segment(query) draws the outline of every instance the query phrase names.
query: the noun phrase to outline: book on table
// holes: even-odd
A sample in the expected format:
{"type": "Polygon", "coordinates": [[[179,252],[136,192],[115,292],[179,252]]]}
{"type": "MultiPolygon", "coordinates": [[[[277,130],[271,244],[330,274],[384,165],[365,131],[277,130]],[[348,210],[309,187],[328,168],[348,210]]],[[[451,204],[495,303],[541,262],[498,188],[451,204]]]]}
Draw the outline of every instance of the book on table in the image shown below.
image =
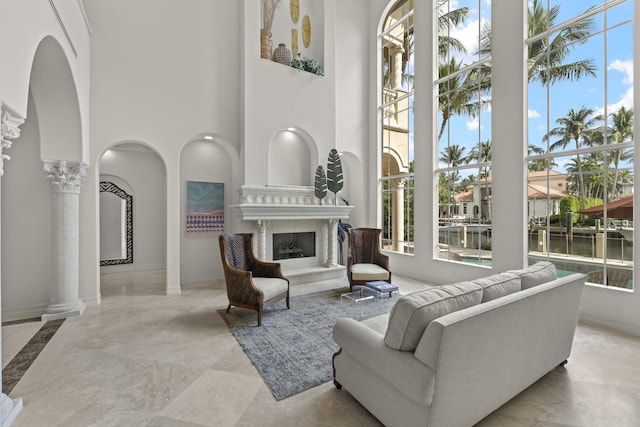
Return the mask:
{"type": "Polygon", "coordinates": [[[398,286],[392,284],[384,281],[372,281],[370,282],[366,282],[366,287],[367,287],[382,293],[387,292],[399,291],[398,290],[398,286]]]}

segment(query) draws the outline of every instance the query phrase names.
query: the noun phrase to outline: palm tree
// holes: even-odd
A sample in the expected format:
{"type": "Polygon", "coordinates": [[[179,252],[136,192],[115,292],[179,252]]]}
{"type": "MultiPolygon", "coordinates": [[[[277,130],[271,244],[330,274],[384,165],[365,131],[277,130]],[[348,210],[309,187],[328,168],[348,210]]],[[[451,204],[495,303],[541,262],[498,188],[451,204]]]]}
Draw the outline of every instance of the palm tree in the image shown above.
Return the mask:
{"type": "MultiPolygon", "coordinates": [[[[478,113],[478,109],[483,105],[487,105],[489,101],[483,100],[479,95],[479,87],[475,82],[477,73],[461,73],[440,83],[438,88],[439,96],[439,109],[442,115],[442,120],[438,135],[438,142],[442,137],[451,116],[464,114],[473,117],[478,113]]],[[[464,66],[462,61],[458,61],[452,57],[449,61],[440,63],[438,71],[439,79],[460,71],[464,66]]]]}
{"type": "Polygon", "coordinates": [[[455,167],[468,162],[468,157],[464,155],[466,148],[456,144],[447,146],[441,151],[439,161],[446,163],[450,167],[455,167]]]}
{"type": "Polygon", "coordinates": [[[449,4],[449,0],[439,0],[438,7],[438,52],[441,58],[446,59],[451,52],[466,53],[466,49],[462,43],[457,39],[450,36],[451,30],[464,23],[469,14],[469,7],[464,7],[452,10],[448,10],[444,6],[449,4]]]}
{"type": "MultiPolygon", "coordinates": [[[[550,137],[556,136],[561,138],[551,144],[549,148],[551,152],[559,148],[563,149],[573,141],[576,149],[589,144],[589,136],[596,123],[602,119],[601,116],[593,116],[594,110],[583,107],[577,111],[572,108],[568,112],[567,116],[556,119],[556,122],[559,126],[551,130],[542,140],[548,141],[550,137]]],[[[580,155],[576,155],[576,162],[578,177],[578,188],[579,194],[582,200],[582,208],[584,208],[585,187],[582,173],[582,169],[580,155]]]]}
{"type": "MultiPolygon", "coordinates": [[[[560,10],[560,5],[556,5],[546,10],[540,0],[534,0],[528,10],[528,38],[533,38],[533,42],[528,45],[528,82],[539,81],[542,85],[551,84],[564,80],[575,81],[588,76],[595,77],[597,68],[593,58],[567,63],[565,61],[577,47],[587,42],[593,30],[594,24],[593,19],[589,18],[580,21],[553,34],[553,37],[547,37],[535,38],[556,25],[560,10]]],[[[491,29],[488,25],[483,31],[479,51],[483,56],[491,53],[491,29]]]]}
{"type": "MultiPolygon", "coordinates": [[[[610,128],[611,137],[616,144],[627,142],[633,140],[633,109],[627,109],[623,106],[616,112],[609,115],[612,119],[612,124],[610,128]]],[[[617,149],[613,153],[614,176],[613,177],[613,197],[615,200],[618,187],[617,183],[619,176],[619,165],[621,160],[624,160],[625,153],[621,149],[617,149]]]]}
{"type": "MultiPolygon", "coordinates": [[[[479,146],[474,146],[471,151],[468,157],[469,161],[474,160],[480,163],[487,163],[491,162],[492,158],[492,144],[490,139],[484,142],[480,142],[479,146]]],[[[489,174],[489,166],[482,166],[480,173],[480,178],[487,178],[489,174]]]]}

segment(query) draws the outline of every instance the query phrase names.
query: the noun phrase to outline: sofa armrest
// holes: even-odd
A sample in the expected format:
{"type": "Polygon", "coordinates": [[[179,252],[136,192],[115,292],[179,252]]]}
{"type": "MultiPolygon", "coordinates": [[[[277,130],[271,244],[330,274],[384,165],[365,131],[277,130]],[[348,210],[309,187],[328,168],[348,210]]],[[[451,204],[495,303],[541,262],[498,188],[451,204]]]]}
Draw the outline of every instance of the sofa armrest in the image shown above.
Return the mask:
{"type": "MultiPolygon", "coordinates": [[[[333,337],[337,344],[342,348],[342,352],[346,353],[407,396],[418,403],[429,406],[432,397],[435,378],[435,372],[415,358],[413,352],[404,352],[395,350],[387,346],[384,342],[384,336],[376,331],[351,318],[340,318],[336,323],[333,329],[333,337]]],[[[335,375],[339,377],[339,372],[335,375]]]]}

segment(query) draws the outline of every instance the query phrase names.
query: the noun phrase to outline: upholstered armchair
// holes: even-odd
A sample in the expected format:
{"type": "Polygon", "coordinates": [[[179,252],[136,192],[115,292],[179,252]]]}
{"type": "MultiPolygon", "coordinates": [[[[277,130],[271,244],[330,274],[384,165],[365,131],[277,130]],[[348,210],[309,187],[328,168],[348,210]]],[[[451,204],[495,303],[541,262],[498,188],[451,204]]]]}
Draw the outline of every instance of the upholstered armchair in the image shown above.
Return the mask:
{"type": "Polygon", "coordinates": [[[283,274],[279,263],[261,261],[254,257],[252,246],[253,236],[250,232],[239,234],[223,235],[219,236],[220,251],[224,273],[229,304],[226,312],[230,311],[231,305],[257,311],[257,318],[258,326],[261,326],[263,308],[284,299],[288,308],[290,307],[289,290],[289,281],[283,274]]]}
{"type": "Polygon", "coordinates": [[[373,228],[352,228],[348,230],[349,246],[349,254],[347,266],[347,274],[351,291],[355,285],[365,285],[367,281],[373,281],[382,280],[391,283],[391,272],[389,266],[389,257],[380,252],[380,236],[381,230],[373,228]]]}

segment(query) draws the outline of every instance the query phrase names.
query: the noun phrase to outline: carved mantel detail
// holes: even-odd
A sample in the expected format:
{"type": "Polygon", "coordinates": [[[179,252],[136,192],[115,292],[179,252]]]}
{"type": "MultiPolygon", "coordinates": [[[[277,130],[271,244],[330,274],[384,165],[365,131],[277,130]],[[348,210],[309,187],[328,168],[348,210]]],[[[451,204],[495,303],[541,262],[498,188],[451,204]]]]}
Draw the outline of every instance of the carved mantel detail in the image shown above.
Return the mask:
{"type": "Polygon", "coordinates": [[[44,170],[49,181],[51,190],[54,191],[75,192],[79,193],[81,189],[87,170],[87,165],[82,162],[77,162],[60,160],[58,161],[44,161],[44,170]]]}
{"type": "Polygon", "coordinates": [[[10,148],[12,144],[11,139],[17,139],[20,135],[20,131],[19,127],[25,122],[22,118],[14,117],[5,111],[0,111],[0,124],[1,122],[0,131],[0,177],[4,174],[3,164],[4,160],[11,160],[8,155],[4,154],[4,150],[10,148]]]}

